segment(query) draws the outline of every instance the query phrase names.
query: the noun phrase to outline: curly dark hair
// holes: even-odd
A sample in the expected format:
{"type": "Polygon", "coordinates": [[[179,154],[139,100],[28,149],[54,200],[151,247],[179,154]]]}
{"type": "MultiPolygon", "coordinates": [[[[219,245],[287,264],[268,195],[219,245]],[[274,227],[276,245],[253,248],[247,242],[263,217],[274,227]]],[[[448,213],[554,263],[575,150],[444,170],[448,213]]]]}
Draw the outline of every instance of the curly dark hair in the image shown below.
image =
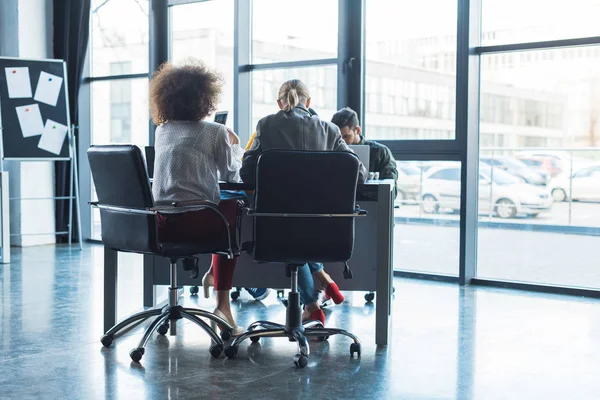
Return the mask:
{"type": "Polygon", "coordinates": [[[184,64],[175,66],[169,63],[163,64],[155,73],[150,83],[149,98],[150,114],[154,123],[159,125],[172,120],[197,121],[203,119],[215,111],[223,86],[223,79],[221,75],[208,67],[201,61],[188,61],[184,64]]]}

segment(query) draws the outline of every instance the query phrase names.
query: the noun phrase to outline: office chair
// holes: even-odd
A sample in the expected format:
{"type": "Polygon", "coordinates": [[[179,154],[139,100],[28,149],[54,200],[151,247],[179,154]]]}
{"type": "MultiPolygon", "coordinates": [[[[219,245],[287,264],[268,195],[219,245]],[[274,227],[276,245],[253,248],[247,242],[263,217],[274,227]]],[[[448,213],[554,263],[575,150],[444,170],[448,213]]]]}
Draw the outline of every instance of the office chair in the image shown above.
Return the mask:
{"type": "Polygon", "coordinates": [[[217,253],[226,255],[231,258],[239,253],[239,231],[232,240],[233,232],[226,218],[213,203],[202,201],[187,201],[182,204],[175,203],[165,206],[156,206],[153,201],[148,175],[140,149],[132,145],[91,146],[87,152],[98,200],[90,204],[100,209],[102,236],[103,245],[118,251],[162,256],[170,260],[170,281],[168,303],[165,307],[146,310],[133,315],[120,322],[107,331],[100,340],[106,348],[111,345],[119,331],[135,322],[152,317],[156,317],[145,331],[138,347],[131,350],[130,355],[133,361],[139,362],[145,351],[145,347],[154,331],[164,336],[170,330],[171,337],[176,335],[176,323],[178,319],[186,318],[202,328],[212,339],[210,350],[212,357],[219,357],[224,347],[223,340],[228,340],[233,328],[228,322],[210,312],[191,308],[185,308],[178,304],[177,267],[178,259],[193,258],[197,254],[217,253]],[[192,207],[194,210],[201,209],[211,210],[219,215],[226,227],[227,237],[216,237],[208,243],[164,243],[158,241],[157,216],[161,211],[184,212],[192,207]],[[220,338],[200,316],[215,322],[223,328],[220,338]]]}
{"type": "Polygon", "coordinates": [[[291,291],[288,295],[288,301],[285,325],[262,320],[251,324],[247,332],[237,337],[225,350],[226,357],[233,357],[237,354],[239,345],[247,338],[256,343],[263,337],[285,337],[297,342],[299,351],[294,358],[295,366],[302,368],[308,364],[309,348],[307,337],[316,337],[322,339],[338,334],[347,336],[354,340],[350,348],[351,357],[361,353],[360,340],[354,335],[342,329],[324,328],[320,321],[301,322],[300,298],[297,288],[298,267],[308,262],[341,262],[345,264],[352,256],[354,241],[354,217],[366,215],[365,211],[359,210],[355,203],[359,166],[359,161],[355,154],[344,152],[319,152],[276,150],[269,150],[261,154],[257,163],[255,203],[249,214],[254,217],[254,260],[265,263],[284,263],[291,272],[291,291]]]}

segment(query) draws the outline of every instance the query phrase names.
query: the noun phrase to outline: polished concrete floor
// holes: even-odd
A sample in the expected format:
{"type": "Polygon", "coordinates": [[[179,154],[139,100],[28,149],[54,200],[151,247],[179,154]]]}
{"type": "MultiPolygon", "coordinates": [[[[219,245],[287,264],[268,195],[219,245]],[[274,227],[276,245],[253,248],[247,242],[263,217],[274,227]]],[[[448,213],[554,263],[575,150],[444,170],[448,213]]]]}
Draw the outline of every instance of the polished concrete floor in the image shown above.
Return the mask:
{"type": "MultiPolygon", "coordinates": [[[[600,301],[487,288],[461,288],[452,284],[396,279],[392,339],[388,348],[377,348],[374,343],[374,305],[365,304],[362,293],[348,294],[346,303],[328,310],[328,325],[344,327],[359,335],[364,344],[361,359],[349,358],[349,339],[332,337],[328,342],[312,344],[309,366],[303,370],[296,370],[291,362],[297,347],[284,339],[266,339],[259,345],[243,345],[236,360],[214,359],[208,354],[209,339],[200,329],[188,322],[181,322],[178,337],[152,337],[141,364],[132,363],[128,354],[140,338],[143,327],[137,327],[116,341],[112,348],[104,350],[99,342],[102,331],[102,250],[100,246],[87,245],[83,251],[63,247],[42,247],[13,250],[11,264],[0,266],[0,399],[19,399],[310,399],[600,399],[600,301]]],[[[141,308],[141,257],[122,254],[119,287],[121,317],[141,308]]],[[[233,306],[239,321],[244,324],[262,318],[283,321],[285,311],[273,295],[263,302],[252,301],[246,293],[233,306]]],[[[213,300],[192,298],[186,293],[183,299],[185,304],[209,309],[214,306],[213,300]]]]}

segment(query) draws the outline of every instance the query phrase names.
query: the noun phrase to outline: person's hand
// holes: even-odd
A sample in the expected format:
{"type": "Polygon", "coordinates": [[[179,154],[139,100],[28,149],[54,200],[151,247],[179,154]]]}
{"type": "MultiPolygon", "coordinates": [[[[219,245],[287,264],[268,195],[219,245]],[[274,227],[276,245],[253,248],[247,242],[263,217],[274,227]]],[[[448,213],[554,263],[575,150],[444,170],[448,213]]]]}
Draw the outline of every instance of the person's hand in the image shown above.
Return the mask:
{"type": "Polygon", "coordinates": [[[237,144],[239,145],[240,141],[239,137],[236,134],[233,130],[227,127],[226,129],[227,129],[229,136],[229,140],[232,145],[237,144]]]}

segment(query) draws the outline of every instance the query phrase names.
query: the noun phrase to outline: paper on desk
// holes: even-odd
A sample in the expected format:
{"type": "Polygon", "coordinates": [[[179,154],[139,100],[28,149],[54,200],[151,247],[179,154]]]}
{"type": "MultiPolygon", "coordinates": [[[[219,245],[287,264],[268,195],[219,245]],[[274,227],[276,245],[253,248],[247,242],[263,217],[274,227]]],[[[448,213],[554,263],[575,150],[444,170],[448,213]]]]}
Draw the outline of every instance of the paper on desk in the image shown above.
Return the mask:
{"type": "Polygon", "coordinates": [[[17,115],[23,137],[29,137],[43,134],[44,129],[44,125],[38,104],[33,104],[17,107],[16,108],[17,115]]]}
{"type": "Polygon", "coordinates": [[[38,145],[39,148],[45,150],[54,154],[59,155],[62,149],[64,142],[68,129],[68,127],[49,119],[46,122],[44,129],[38,145]]]}
{"type": "Polygon", "coordinates": [[[48,104],[52,106],[56,106],[60,92],[63,80],[63,78],[61,77],[44,72],[41,72],[37,85],[35,93],[34,100],[48,104]]]}
{"type": "Polygon", "coordinates": [[[5,70],[9,98],[28,98],[32,97],[31,85],[28,67],[6,67],[5,70]]]}

